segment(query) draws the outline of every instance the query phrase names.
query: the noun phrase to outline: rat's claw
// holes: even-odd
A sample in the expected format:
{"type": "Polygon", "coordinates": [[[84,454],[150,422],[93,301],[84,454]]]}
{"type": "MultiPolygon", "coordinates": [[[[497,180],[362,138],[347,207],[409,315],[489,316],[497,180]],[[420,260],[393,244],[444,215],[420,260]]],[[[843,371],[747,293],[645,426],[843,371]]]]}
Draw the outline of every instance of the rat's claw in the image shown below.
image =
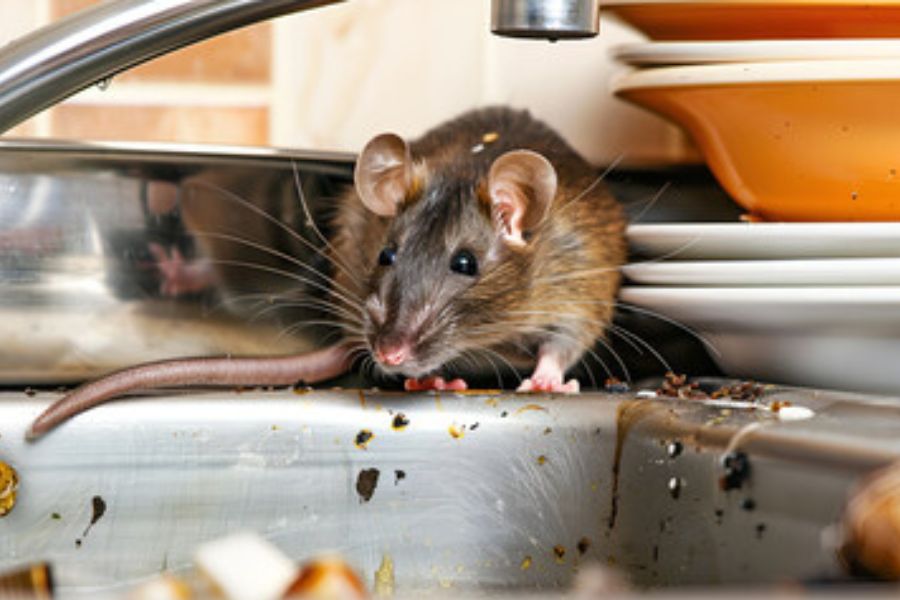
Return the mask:
{"type": "Polygon", "coordinates": [[[546,379],[535,375],[534,377],[523,380],[519,387],[517,388],[517,392],[539,393],[539,392],[548,393],[555,393],[574,394],[580,392],[580,385],[577,379],[572,379],[564,383],[560,380],[556,380],[546,379]]]}
{"type": "Polygon", "coordinates": [[[457,378],[447,382],[443,377],[438,376],[421,379],[408,378],[404,381],[404,389],[407,391],[424,391],[428,390],[451,391],[463,391],[467,389],[467,384],[463,379],[457,378]]]}

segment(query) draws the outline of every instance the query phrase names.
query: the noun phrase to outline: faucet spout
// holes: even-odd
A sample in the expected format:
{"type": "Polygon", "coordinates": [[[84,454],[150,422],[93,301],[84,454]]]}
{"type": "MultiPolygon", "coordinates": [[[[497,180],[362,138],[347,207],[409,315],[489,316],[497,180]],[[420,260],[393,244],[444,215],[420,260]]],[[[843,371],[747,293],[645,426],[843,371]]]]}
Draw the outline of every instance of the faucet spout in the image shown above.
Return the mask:
{"type": "Polygon", "coordinates": [[[492,32],[499,35],[512,37],[545,38],[550,40],[594,37],[599,31],[599,14],[600,4],[599,0],[492,0],[492,32]]]}
{"type": "Polygon", "coordinates": [[[82,11],[13,42],[0,50],[0,133],[50,106],[87,87],[135,65],[184,46],[262,20],[336,2],[340,0],[113,0],[82,11]]]}

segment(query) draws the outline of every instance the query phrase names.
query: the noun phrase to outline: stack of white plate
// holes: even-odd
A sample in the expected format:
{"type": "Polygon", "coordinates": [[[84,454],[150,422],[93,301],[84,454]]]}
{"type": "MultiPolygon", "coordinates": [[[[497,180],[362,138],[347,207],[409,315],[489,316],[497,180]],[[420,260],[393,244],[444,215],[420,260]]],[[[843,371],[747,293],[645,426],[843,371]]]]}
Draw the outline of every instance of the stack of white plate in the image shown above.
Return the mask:
{"type": "Polygon", "coordinates": [[[900,389],[900,223],[730,223],[726,224],[661,224],[633,225],[628,232],[632,249],[644,258],[636,258],[624,270],[627,279],[620,296],[621,302],[654,312],[694,332],[706,342],[715,361],[730,375],[801,385],[874,392],[895,392],[900,389]]]}

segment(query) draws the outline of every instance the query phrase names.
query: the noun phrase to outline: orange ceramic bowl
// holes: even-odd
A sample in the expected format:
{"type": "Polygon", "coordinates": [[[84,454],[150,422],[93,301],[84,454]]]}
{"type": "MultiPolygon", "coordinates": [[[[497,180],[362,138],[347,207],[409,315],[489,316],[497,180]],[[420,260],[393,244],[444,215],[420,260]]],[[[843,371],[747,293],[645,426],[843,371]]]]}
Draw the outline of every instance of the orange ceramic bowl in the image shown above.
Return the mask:
{"type": "Polygon", "coordinates": [[[745,63],[645,69],[626,74],[614,84],[616,95],[660,113],[684,127],[691,134],[718,180],[738,203],[762,220],[789,221],[900,221],[900,59],[876,60],[745,63]]]}
{"type": "Polygon", "coordinates": [[[720,0],[667,1],[663,0],[606,0],[601,9],[615,14],[653,39],[662,40],[730,40],[816,38],[875,38],[900,37],[900,2],[880,0],[853,2],[846,0],[790,0],[783,2],[760,0],[742,0],[727,2],[720,0]]]}

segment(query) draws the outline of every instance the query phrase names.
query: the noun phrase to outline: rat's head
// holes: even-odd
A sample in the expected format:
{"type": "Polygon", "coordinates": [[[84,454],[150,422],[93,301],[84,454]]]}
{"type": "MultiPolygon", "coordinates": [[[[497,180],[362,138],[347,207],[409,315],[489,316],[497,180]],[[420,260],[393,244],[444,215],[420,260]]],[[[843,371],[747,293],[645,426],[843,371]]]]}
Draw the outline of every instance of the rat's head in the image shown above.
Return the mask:
{"type": "Polygon", "coordinates": [[[418,377],[431,373],[467,350],[509,339],[510,309],[520,304],[528,292],[525,282],[531,257],[529,235],[545,218],[558,186],[555,169],[541,154],[519,149],[502,154],[479,173],[479,162],[431,168],[426,162],[415,162],[406,143],[396,135],[386,134],[374,138],[361,153],[355,172],[356,189],[362,202],[375,215],[392,219],[377,255],[371,257],[372,269],[365,301],[365,335],[373,356],[383,370],[418,377]]]}

